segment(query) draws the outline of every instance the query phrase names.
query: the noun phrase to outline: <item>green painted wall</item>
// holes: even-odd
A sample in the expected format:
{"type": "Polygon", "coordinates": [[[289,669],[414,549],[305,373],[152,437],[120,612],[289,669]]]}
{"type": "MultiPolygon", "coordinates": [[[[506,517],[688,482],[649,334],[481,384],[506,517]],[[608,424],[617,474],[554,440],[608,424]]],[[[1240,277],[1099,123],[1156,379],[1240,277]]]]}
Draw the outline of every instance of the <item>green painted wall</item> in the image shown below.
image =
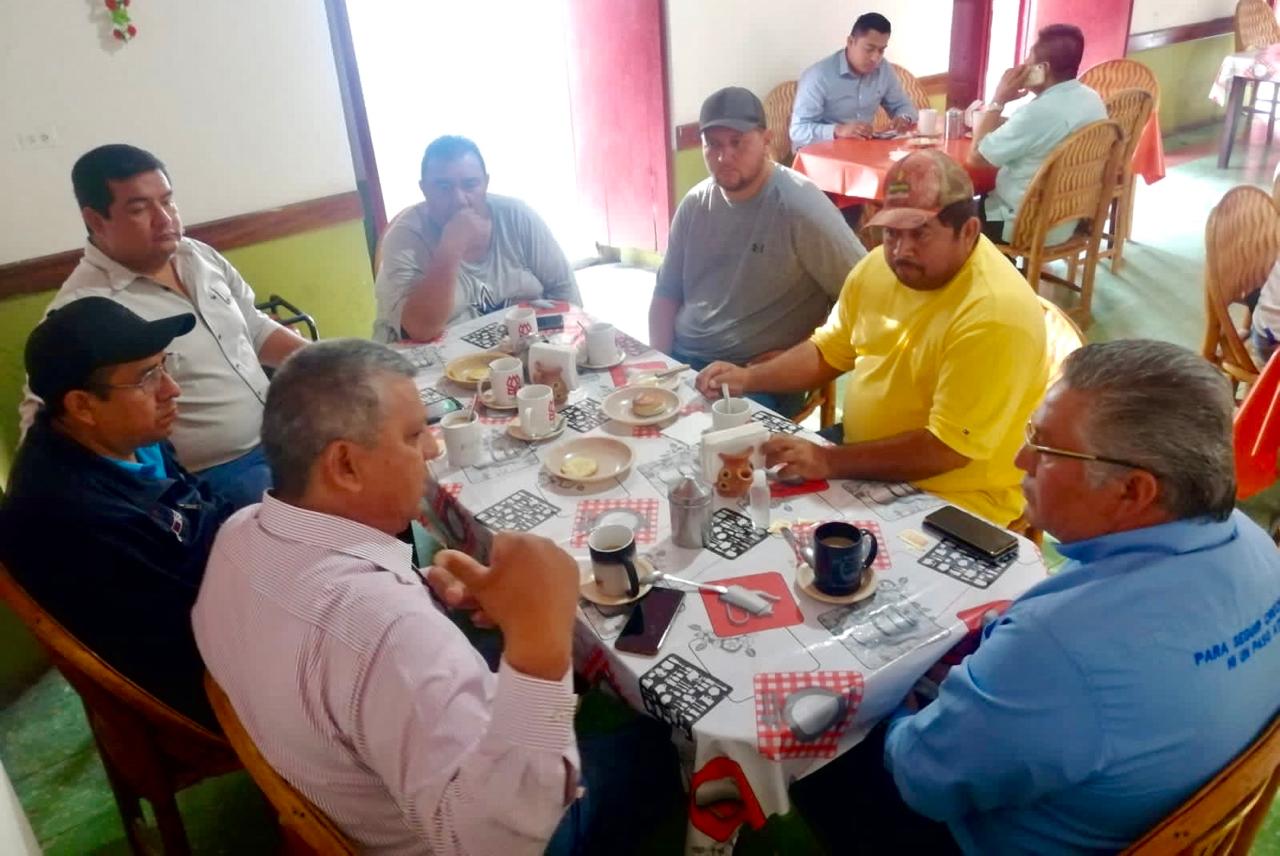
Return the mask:
{"type": "Polygon", "coordinates": [[[1129,58],[1147,65],[1156,74],[1161,90],[1160,123],[1162,132],[1169,133],[1180,128],[1210,123],[1221,119],[1224,111],[1207,97],[1224,57],[1233,52],[1234,37],[1228,34],[1220,36],[1178,43],[1159,48],[1130,54],[1129,58]]]}
{"type": "MultiPolygon", "coordinates": [[[[251,284],[260,300],[275,292],[314,316],[322,337],[370,335],[374,313],[371,269],[361,220],[228,251],[227,256],[251,284]]],[[[18,437],[16,409],[24,378],[22,351],[29,332],[39,321],[53,291],[0,301],[0,485],[7,479],[18,437]]]]}

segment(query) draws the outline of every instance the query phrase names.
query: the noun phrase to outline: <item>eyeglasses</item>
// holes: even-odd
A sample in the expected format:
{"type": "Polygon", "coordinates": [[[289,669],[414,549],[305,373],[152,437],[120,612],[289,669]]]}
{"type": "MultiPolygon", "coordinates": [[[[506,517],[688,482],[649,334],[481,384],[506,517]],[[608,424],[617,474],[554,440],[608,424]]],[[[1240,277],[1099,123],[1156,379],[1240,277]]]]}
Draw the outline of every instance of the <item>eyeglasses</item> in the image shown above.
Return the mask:
{"type": "Polygon", "coordinates": [[[161,362],[146,371],[136,383],[120,384],[102,384],[103,389],[138,389],[149,394],[153,394],[159,389],[165,377],[172,379],[178,369],[180,360],[178,354],[171,352],[165,352],[161,362]]]}
{"type": "Polygon", "coordinates": [[[1025,427],[1025,445],[1041,454],[1045,454],[1085,461],[1093,461],[1111,464],[1134,469],[1146,469],[1148,468],[1130,462],[1104,456],[1047,446],[1037,443],[1034,438],[1035,430],[1034,426],[1029,421],[1025,427]]]}

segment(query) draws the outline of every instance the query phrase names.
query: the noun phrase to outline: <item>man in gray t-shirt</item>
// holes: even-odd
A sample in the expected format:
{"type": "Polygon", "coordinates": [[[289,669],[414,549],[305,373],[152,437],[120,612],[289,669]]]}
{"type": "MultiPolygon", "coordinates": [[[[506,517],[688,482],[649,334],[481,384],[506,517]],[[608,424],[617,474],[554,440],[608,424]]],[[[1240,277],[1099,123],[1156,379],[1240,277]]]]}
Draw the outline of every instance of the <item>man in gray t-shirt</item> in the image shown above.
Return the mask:
{"type": "Polygon", "coordinates": [[[425,200],[399,215],[381,240],[381,262],[375,284],[377,311],[373,336],[377,341],[392,342],[405,338],[428,340],[438,335],[447,324],[484,314],[524,300],[558,299],[580,304],[580,297],[570,264],[545,223],[533,210],[517,199],[487,193],[488,179],[482,156],[474,143],[464,137],[444,136],[430,143],[423,157],[421,187],[425,200]]]}
{"type": "MultiPolygon", "coordinates": [[[[672,224],[667,254],[659,271],[650,313],[650,344],[699,369],[718,359],[745,365],[804,340],[824,322],[850,270],[867,253],[834,205],[812,182],[792,170],[773,163],[767,156],[769,135],[760,101],[746,89],[732,87],[715,92],[702,106],[700,121],[704,157],[711,176],[693,188],[681,203],[672,224]]],[[[760,394],[751,396],[785,415],[794,415],[803,403],[803,395],[779,396],[760,394]]]]}

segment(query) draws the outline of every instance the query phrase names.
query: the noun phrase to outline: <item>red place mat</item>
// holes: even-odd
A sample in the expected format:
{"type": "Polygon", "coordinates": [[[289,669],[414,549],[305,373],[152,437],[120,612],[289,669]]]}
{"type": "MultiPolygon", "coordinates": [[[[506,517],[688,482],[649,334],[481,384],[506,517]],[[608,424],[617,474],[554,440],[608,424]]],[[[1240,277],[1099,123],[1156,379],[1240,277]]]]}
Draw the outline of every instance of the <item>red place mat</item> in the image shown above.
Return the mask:
{"type": "Polygon", "coordinates": [[[580,548],[587,545],[587,539],[599,516],[606,512],[630,510],[646,525],[634,527],[636,544],[651,544],[657,540],[659,500],[652,498],[628,498],[607,500],[583,500],[578,503],[575,516],[574,530],[571,541],[572,546],[580,548]]]}
{"type": "MultiPolygon", "coordinates": [[[[850,671],[756,673],[754,679],[758,750],[763,756],[776,760],[791,758],[830,758],[836,755],[840,738],[850,725],[860,705],[863,696],[864,680],[861,673],[850,671]],[[796,731],[797,724],[788,723],[787,700],[802,692],[815,698],[843,696],[845,708],[841,716],[815,736],[796,731]],[[826,695],[814,690],[826,690],[826,695]]],[[[807,707],[797,704],[793,711],[802,711],[807,707]]],[[[801,727],[821,723],[797,723],[801,727]]]]}
{"type": "MultiPolygon", "coordinates": [[[[886,541],[877,522],[864,520],[845,521],[859,528],[870,531],[877,540],[877,553],[871,567],[878,571],[886,571],[892,567],[892,562],[886,541]]],[[[791,526],[794,534],[802,546],[812,546],[812,531],[822,523],[802,523],[791,526]]]]}
{"type": "Polygon", "coordinates": [[[789,626],[802,623],[804,618],[784,577],[777,572],[770,571],[751,575],[708,581],[712,584],[726,586],[735,585],[776,596],[780,599],[775,602],[772,615],[752,616],[737,607],[728,607],[717,593],[703,590],[699,592],[702,598],[714,632],[718,637],[729,637],[789,626]]]}

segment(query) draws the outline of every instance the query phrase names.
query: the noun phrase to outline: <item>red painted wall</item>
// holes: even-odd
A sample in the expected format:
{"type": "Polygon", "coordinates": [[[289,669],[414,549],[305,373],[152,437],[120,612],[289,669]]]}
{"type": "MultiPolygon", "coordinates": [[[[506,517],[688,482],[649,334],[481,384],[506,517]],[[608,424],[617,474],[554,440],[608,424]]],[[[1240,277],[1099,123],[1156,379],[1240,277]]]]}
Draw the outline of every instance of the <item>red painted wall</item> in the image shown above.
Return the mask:
{"type": "Polygon", "coordinates": [[[1105,60],[1121,58],[1125,55],[1132,10],[1132,0],[1029,0],[1029,14],[1026,21],[1029,25],[1024,33],[1023,47],[1028,48],[1034,43],[1036,32],[1042,27],[1056,23],[1070,23],[1082,28],[1085,38],[1085,54],[1080,67],[1082,71],[1105,60]]]}

